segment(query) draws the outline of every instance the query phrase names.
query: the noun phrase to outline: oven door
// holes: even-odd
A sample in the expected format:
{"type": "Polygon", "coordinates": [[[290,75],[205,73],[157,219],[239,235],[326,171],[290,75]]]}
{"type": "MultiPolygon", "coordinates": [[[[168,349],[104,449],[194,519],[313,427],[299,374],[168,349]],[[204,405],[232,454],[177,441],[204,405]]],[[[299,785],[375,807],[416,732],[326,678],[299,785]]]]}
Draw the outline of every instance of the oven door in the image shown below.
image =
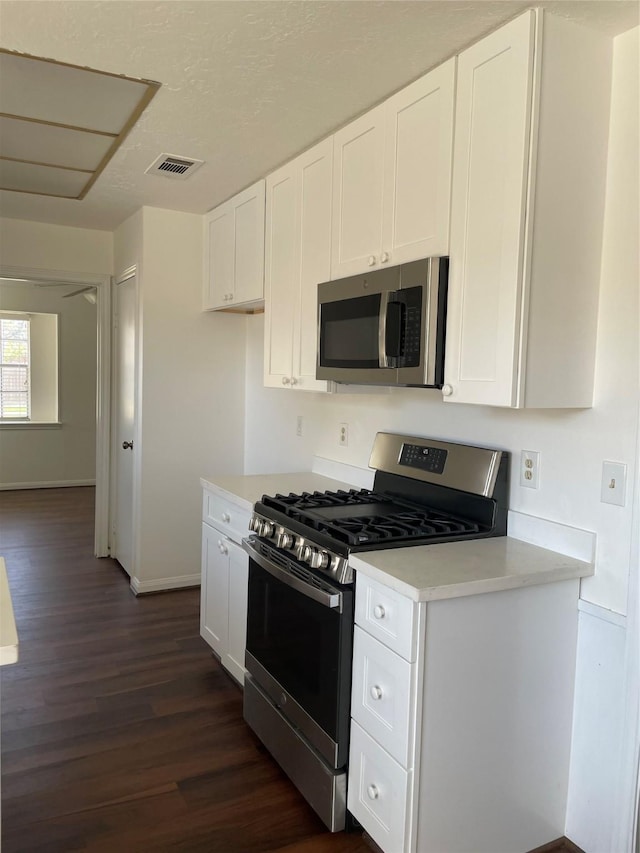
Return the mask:
{"type": "Polygon", "coordinates": [[[325,759],[330,767],[337,768],[347,765],[353,622],[353,590],[321,578],[293,557],[256,537],[251,537],[242,544],[249,555],[249,568],[246,667],[250,675],[281,713],[325,759]]]}

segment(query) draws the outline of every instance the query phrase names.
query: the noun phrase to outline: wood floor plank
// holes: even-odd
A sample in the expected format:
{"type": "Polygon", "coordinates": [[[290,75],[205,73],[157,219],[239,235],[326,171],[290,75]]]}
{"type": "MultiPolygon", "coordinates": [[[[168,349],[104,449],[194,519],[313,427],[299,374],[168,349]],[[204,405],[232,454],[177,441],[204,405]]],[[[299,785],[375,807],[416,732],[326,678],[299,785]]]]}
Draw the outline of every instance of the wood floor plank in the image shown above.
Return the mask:
{"type": "Polygon", "coordinates": [[[94,489],[80,488],[0,492],[0,552],[6,559],[19,636],[19,663],[0,669],[2,725],[2,853],[67,853],[74,851],[113,853],[361,853],[371,850],[360,834],[328,833],[319,819],[242,720],[242,692],[222,668],[199,635],[199,590],[192,589],[136,598],[130,592],[128,578],[115,561],[93,558],[94,489]]]}
{"type": "Polygon", "coordinates": [[[300,853],[359,853],[365,848],[359,835],[330,834],[242,720],[242,694],[199,636],[199,590],[192,589],[135,598],[130,591],[127,576],[114,561],[93,558],[93,488],[0,492],[0,553],[5,555],[19,634],[19,663],[0,671],[3,724],[2,805],[4,853],[65,853],[76,850],[128,853],[160,851],[264,853],[303,844],[300,853]]]}

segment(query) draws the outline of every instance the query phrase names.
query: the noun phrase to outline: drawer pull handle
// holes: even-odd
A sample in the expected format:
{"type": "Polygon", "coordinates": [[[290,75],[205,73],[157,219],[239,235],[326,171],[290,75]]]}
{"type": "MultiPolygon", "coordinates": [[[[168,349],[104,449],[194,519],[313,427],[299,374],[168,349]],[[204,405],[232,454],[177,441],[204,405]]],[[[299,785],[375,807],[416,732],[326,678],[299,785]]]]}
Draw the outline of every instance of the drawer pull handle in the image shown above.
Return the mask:
{"type": "Polygon", "coordinates": [[[224,512],[222,514],[222,521],[227,523],[230,522],[231,518],[231,517],[228,513],[224,512]]]}
{"type": "Polygon", "coordinates": [[[383,619],[385,616],[385,608],[381,605],[376,605],[374,608],[373,612],[376,619],[383,619]]]}
{"type": "Polygon", "coordinates": [[[383,697],[383,692],[381,687],[377,685],[371,687],[370,692],[371,698],[375,700],[379,700],[383,697]]]}
{"type": "Polygon", "coordinates": [[[370,784],[367,788],[367,792],[368,796],[371,800],[375,800],[379,798],[379,790],[375,784],[370,784]]]}

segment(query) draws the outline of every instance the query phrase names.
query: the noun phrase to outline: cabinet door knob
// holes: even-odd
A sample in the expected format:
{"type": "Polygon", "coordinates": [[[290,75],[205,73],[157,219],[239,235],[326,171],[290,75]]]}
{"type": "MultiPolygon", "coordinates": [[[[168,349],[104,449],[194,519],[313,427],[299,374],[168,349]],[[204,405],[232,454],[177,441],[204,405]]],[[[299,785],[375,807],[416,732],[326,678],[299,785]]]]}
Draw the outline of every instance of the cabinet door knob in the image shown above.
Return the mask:
{"type": "Polygon", "coordinates": [[[221,554],[226,554],[228,553],[228,549],[222,541],[223,540],[218,540],[218,547],[221,554]]]}
{"type": "Polygon", "coordinates": [[[385,608],[381,605],[376,605],[374,608],[373,612],[376,619],[383,619],[385,616],[385,608]]]}
{"type": "Polygon", "coordinates": [[[379,700],[382,698],[383,692],[381,687],[377,685],[371,686],[370,693],[371,697],[375,700],[379,700]]]}
{"type": "Polygon", "coordinates": [[[442,388],[442,392],[443,396],[451,396],[453,393],[453,387],[449,384],[444,384],[442,388]]]}
{"type": "Polygon", "coordinates": [[[231,517],[228,513],[224,512],[223,512],[221,517],[223,522],[227,522],[226,523],[230,522],[231,518],[231,517]]]}
{"type": "Polygon", "coordinates": [[[367,792],[368,796],[371,800],[375,800],[379,798],[379,790],[375,784],[370,784],[367,788],[367,792]]]}
{"type": "Polygon", "coordinates": [[[293,387],[294,386],[298,384],[298,381],[296,377],[291,377],[290,383],[293,387]]]}
{"type": "Polygon", "coordinates": [[[383,252],[381,256],[381,262],[384,263],[388,262],[390,258],[390,254],[387,252],[383,252]]]}
{"type": "Polygon", "coordinates": [[[283,377],[282,378],[282,384],[285,385],[289,385],[291,380],[290,379],[290,378],[285,376],[283,377]]]}
{"type": "Polygon", "coordinates": [[[122,445],[122,449],[126,450],[127,449],[133,449],[133,441],[123,441],[122,445]]]}
{"type": "Polygon", "coordinates": [[[370,267],[375,265],[376,263],[376,259],[375,255],[370,255],[368,259],[368,264],[370,267]]]}

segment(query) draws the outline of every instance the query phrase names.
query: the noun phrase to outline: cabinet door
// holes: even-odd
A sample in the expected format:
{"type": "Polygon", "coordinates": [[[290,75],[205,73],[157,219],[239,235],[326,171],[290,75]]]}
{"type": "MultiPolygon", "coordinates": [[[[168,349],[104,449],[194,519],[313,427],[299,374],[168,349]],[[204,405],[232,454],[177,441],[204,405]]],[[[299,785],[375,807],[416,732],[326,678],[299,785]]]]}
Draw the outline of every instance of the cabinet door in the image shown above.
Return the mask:
{"type": "Polygon", "coordinates": [[[204,231],[203,310],[210,310],[220,307],[229,305],[229,295],[233,293],[234,263],[234,216],[231,203],[227,202],[206,215],[204,221],[204,231]]]}
{"type": "Polygon", "coordinates": [[[317,287],[320,282],[329,280],[331,271],[331,214],[333,145],[330,137],[298,158],[299,184],[299,294],[293,338],[293,377],[297,388],[304,390],[327,391],[328,382],[315,379],[317,356],[317,287]]]}
{"type": "Polygon", "coordinates": [[[398,264],[426,257],[447,255],[449,248],[449,226],[451,183],[455,65],[455,57],[386,101],[386,131],[384,193],[384,223],[382,263],[398,264]]]}
{"type": "Polygon", "coordinates": [[[356,722],[352,720],[351,731],[347,801],[348,808],[375,842],[388,853],[411,850],[410,841],[414,826],[408,818],[413,775],[412,771],[407,772],[378,745],[356,722]]]}
{"type": "Polygon", "coordinates": [[[534,12],[528,12],[460,54],[458,63],[451,227],[451,239],[445,379],[451,393],[447,401],[510,406],[517,405],[523,312],[522,295],[525,254],[525,219],[529,179],[529,159],[535,25],[534,12]]]}
{"type": "Polygon", "coordinates": [[[228,644],[228,592],[229,562],[228,545],[233,544],[214,528],[204,523],[202,529],[202,563],[201,596],[200,631],[201,635],[211,647],[221,658],[225,655],[228,644]]]}
{"type": "Polygon", "coordinates": [[[234,251],[234,287],[232,305],[262,300],[264,292],[264,236],[265,214],[265,181],[261,180],[233,198],[235,240],[234,251]]]}
{"type": "Polygon", "coordinates": [[[332,250],[331,278],[336,279],[379,267],[382,243],[384,152],[385,136],[384,131],[385,109],[384,103],[334,134],[332,250]]]}
{"type": "Polygon", "coordinates": [[[222,659],[223,664],[240,683],[244,684],[245,663],[248,579],[248,555],[241,547],[229,541],[227,545],[229,551],[228,616],[228,646],[226,655],[222,659]]]}
{"type": "Polygon", "coordinates": [[[294,161],[268,177],[266,185],[265,294],[264,385],[272,387],[280,387],[290,385],[292,373],[294,324],[296,318],[299,288],[299,262],[298,170],[294,161]]]}

